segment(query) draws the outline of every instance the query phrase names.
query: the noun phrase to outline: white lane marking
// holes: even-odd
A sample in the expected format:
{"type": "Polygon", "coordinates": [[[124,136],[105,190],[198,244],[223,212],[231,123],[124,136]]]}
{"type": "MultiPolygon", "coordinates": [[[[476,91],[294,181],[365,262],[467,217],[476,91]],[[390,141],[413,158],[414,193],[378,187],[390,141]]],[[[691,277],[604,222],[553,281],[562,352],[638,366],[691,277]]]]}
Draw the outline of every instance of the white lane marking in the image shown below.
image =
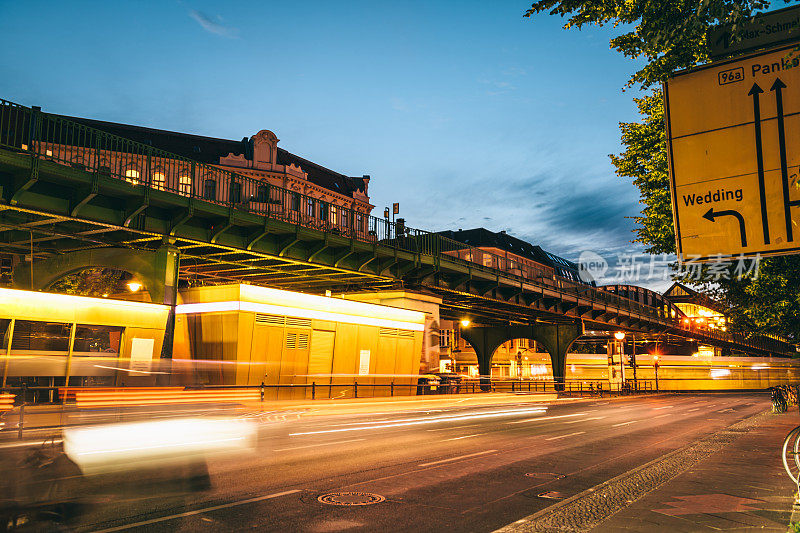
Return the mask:
{"type": "Polygon", "coordinates": [[[482,424],[472,424],[468,425],[465,425],[449,427],[444,428],[430,429],[426,430],[426,431],[433,432],[445,431],[454,429],[458,429],[472,427],[480,426],[482,424]]]}
{"type": "Polygon", "coordinates": [[[599,416],[595,417],[591,417],[578,420],[567,421],[563,423],[565,424],[573,424],[594,420],[598,420],[606,418],[606,416],[599,416]]]}
{"type": "Polygon", "coordinates": [[[700,410],[700,408],[693,408],[695,409],[691,409],[686,412],[691,412],[700,410]]]}
{"type": "Polygon", "coordinates": [[[672,405],[668,405],[670,406],[666,406],[653,408],[655,410],[659,410],[664,409],[671,408],[675,407],[672,405]]]}
{"type": "Polygon", "coordinates": [[[480,433],[476,434],[468,435],[452,438],[446,439],[443,439],[443,441],[453,441],[458,440],[475,437],[478,436],[486,434],[484,433],[480,433]]]}
{"type": "Polygon", "coordinates": [[[672,416],[671,413],[666,413],[668,414],[664,414],[657,416],[653,417],[653,419],[664,418],[662,417],[672,416]]]}
{"type": "Polygon", "coordinates": [[[479,452],[446,459],[425,463],[420,464],[417,466],[422,467],[431,466],[450,462],[474,457],[496,452],[499,450],[488,450],[479,452]]]}
{"type": "Polygon", "coordinates": [[[333,445],[362,441],[367,440],[364,438],[360,438],[358,439],[351,439],[347,440],[324,443],[315,444],[302,446],[298,446],[279,449],[274,449],[273,452],[278,452],[294,450],[310,448],[333,445]]]}
{"type": "Polygon", "coordinates": [[[148,520],[100,530],[93,533],[109,533],[170,520],[204,513],[216,510],[238,506],[301,492],[298,488],[286,491],[229,503],[186,512],[148,520]]]}
{"type": "Polygon", "coordinates": [[[580,432],[576,432],[564,435],[563,435],[552,437],[546,439],[544,439],[548,441],[560,439],[579,435],[587,433],[583,431],[580,432]]]}
{"type": "Polygon", "coordinates": [[[54,440],[37,441],[31,442],[27,442],[7,444],[0,445],[0,449],[12,448],[27,447],[40,446],[44,446],[49,443],[57,444],[62,442],[62,439],[56,439],[54,440]]]}
{"type": "Polygon", "coordinates": [[[635,421],[630,421],[616,424],[612,425],[612,427],[616,427],[623,426],[639,422],[638,420],[633,420],[635,421]]]}
{"type": "Polygon", "coordinates": [[[533,422],[563,418],[579,416],[583,416],[588,413],[578,413],[565,415],[561,415],[542,417],[533,418],[516,421],[511,422],[507,422],[507,424],[518,424],[522,423],[533,422]]]}
{"type": "Polygon", "coordinates": [[[730,412],[734,412],[734,409],[730,408],[726,408],[728,409],[723,409],[716,412],[723,413],[730,412]]]}

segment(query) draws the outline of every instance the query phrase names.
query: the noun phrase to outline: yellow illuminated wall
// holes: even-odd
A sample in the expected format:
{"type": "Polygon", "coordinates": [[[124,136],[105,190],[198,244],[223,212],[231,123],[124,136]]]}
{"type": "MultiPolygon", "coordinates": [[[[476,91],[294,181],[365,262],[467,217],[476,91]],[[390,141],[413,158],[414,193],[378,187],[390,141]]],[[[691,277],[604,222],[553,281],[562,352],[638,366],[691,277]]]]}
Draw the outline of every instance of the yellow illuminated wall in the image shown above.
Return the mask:
{"type": "Polygon", "coordinates": [[[304,398],[312,396],[308,384],[315,383],[317,397],[353,396],[353,382],[358,381],[359,395],[370,396],[390,395],[390,388],[374,386],[394,381],[397,386],[395,394],[413,393],[419,367],[425,321],[425,313],[392,307],[246,285],[225,285],[188,289],[181,292],[181,304],[177,307],[175,356],[194,360],[200,370],[200,379],[208,384],[296,385],[296,389],[284,388],[266,388],[266,398],[304,398]]]}

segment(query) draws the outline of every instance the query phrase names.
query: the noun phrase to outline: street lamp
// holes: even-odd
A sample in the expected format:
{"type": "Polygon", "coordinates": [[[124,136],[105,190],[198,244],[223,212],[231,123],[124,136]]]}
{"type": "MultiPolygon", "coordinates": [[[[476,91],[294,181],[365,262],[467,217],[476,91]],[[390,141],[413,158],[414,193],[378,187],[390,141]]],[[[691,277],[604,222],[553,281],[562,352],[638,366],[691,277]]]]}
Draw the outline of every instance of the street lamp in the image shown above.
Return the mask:
{"type": "Polygon", "coordinates": [[[142,284],[138,282],[134,281],[132,281],[127,284],[128,289],[132,292],[136,292],[140,290],[142,286],[142,284]]]}
{"type": "Polygon", "coordinates": [[[660,391],[659,390],[658,378],[659,360],[659,356],[654,354],[653,359],[653,363],[655,375],[656,392],[660,391]]]}
{"type": "Polygon", "coordinates": [[[614,338],[616,339],[619,349],[620,367],[621,371],[620,373],[621,383],[620,387],[623,388],[625,384],[625,376],[624,353],[624,341],[626,334],[622,331],[618,331],[614,333],[614,338]]]}
{"type": "Polygon", "coordinates": [[[468,328],[471,323],[471,321],[467,318],[465,318],[460,321],[461,326],[466,328],[467,326],[468,328]]]}

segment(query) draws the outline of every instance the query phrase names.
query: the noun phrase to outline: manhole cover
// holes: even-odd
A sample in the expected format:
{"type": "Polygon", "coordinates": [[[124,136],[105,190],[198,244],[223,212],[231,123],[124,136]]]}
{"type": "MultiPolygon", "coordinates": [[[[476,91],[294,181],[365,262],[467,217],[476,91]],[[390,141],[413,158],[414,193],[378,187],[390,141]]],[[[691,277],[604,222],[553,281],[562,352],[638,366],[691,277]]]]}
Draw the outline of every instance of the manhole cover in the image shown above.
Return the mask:
{"type": "Polygon", "coordinates": [[[553,491],[549,491],[538,494],[538,497],[542,498],[549,499],[559,500],[564,498],[564,497],[561,492],[553,491]]]}
{"type": "Polygon", "coordinates": [[[377,494],[360,492],[339,492],[335,493],[330,493],[322,495],[317,498],[319,502],[330,505],[350,506],[365,505],[369,505],[379,503],[386,499],[382,496],[377,494]]]}

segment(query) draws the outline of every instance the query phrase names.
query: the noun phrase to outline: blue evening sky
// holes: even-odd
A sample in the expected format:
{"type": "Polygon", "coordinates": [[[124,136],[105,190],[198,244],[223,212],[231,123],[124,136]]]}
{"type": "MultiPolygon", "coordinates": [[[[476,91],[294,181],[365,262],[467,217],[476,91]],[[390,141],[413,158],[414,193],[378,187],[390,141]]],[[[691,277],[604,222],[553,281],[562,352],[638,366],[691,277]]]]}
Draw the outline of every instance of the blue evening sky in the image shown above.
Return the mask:
{"type": "Polygon", "coordinates": [[[582,250],[594,250],[613,262],[619,252],[634,251],[631,217],[639,213],[638,192],[629,181],[616,177],[607,154],[620,152],[618,122],[638,119],[631,92],[621,89],[639,64],[608,48],[613,29],[564,30],[559,17],[522,18],[530,2],[208,2],[191,0],[152,2],[0,2],[0,97],[51,112],[239,140],[264,128],[275,131],[283,148],[344,174],[371,174],[370,192],[377,217],[390,202],[398,202],[409,226],[433,230],[482,227],[505,231],[576,261],[582,250]]]}

